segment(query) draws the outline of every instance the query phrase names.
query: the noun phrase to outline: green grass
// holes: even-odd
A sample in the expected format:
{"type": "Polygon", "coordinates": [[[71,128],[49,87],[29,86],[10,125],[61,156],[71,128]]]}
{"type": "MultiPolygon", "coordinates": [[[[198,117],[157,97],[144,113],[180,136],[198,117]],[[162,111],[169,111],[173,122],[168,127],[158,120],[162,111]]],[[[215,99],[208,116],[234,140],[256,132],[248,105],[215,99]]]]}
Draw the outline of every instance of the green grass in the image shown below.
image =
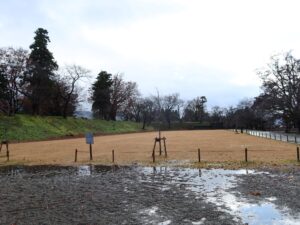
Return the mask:
{"type": "Polygon", "coordinates": [[[7,139],[11,141],[45,140],[51,138],[56,138],[68,136],[75,136],[83,134],[87,132],[92,132],[96,134],[107,134],[118,133],[135,132],[142,131],[142,125],[139,123],[124,121],[111,121],[99,120],[95,119],[91,120],[70,117],[66,119],[59,117],[45,117],[25,115],[17,115],[13,117],[0,116],[0,139],[7,139]],[[7,129],[6,137],[3,137],[5,128],[7,129]]]}

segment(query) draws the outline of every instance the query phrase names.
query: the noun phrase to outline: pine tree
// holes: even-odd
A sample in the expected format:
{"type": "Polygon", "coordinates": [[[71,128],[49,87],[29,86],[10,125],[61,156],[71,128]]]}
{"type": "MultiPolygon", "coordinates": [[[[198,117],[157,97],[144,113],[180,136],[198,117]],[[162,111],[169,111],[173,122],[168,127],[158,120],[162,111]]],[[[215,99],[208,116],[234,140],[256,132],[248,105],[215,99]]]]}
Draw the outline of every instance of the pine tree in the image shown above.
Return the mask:
{"type": "Polygon", "coordinates": [[[50,39],[48,35],[48,31],[42,28],[38,28],[35,33],[34,41],[32,45],[30,45],[31,52],[29,56],[29,66],[28,71],[24,77],[23,82],[26,88],[24,94],[31,102],[32,114],[36,115],[47,114],[49,113],[47,103],[50,99],[53,93],[52,93],[54,86],[54,80],[55,72],[58,68],[58,66],[54,59],[53,54],[48,50],[47,46],[50,41],[50,39]]]}
{"type": "Polygon", "coordinates": [[[105,71],[101,71],[98,75],[96,79],[96,81],[92,86],[92,94],[91,98],[92,102],[92,109],[94,113],[94,115],[100,118],[108,120],[111,106],[110,100],[111,96],[111,87],[113,82],[112,81],[112,75],[110,74],[105,71]]]}

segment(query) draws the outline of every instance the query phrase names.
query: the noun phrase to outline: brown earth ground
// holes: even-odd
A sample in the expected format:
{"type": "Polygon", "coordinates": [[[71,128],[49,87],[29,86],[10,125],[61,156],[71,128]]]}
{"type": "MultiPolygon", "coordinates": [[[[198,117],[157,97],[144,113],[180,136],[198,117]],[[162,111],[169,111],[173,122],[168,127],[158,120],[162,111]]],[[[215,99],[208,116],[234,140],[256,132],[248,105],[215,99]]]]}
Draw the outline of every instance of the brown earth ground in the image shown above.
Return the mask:
{"type": "MultiPolygon", "coordinates": [[[[158,145],[156,149],[156,163],[169,163],[178,164],[183,163],[198,166],[206,166],[209,164],[228,163],[234,165],[245,165],[243,162],[245,158],[244,153],[245,146],[248,148],[248,156],[249,164],[283,164],[290,163],[299,165],[296,161],[296,144],[288,143],[256,137],[245,134],[235,134],[234,132],[225,130],[207,130],[205,131],[170,131],[162,132],[162,136],[166,137],[168,156],[166,160],[163,156],[158,156],[158,145]],[[201,159],[204,163],[198,164],[197,148],[201,148],[201,159]]],[[[10,144],[10,161],[6,163],[6,148],[0,154],[0,165],[19,164],[33,165],[52,164],[67,165],[84,164],[89,163],[89,148],[84,138],[77,138],[73,139],[34,142],[10,144]],[[78,157],[78,162],[74,163],[75,148],[79,150],[78,157]]],[[[93,153],[93,164],[111,164],[112,158],[112,148],[115,152],[115,163],[121,165],[136,163],[152,165],[152,158],[151,156],[154,143],[154,138],[159,134],[156,132],[126,134],[106,136],[98,136],[94,138],[93,153]]]]}

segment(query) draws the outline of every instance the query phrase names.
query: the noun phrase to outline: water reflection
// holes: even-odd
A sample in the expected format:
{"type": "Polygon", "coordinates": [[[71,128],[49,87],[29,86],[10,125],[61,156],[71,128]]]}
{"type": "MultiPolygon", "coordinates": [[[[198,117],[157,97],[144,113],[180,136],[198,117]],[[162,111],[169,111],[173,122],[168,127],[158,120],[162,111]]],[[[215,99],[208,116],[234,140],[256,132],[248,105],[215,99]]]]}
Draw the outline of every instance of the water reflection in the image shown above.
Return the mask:
{"type": "MultiPolygon", "coordinates": [[[[230,193],[230,189],[237,185],[236,175],[261,174],[269,174],[266,172],[256,172],[253,170],[244,169],[240,170],[206,169],[189,169],[169,168],[168,173],[167,174],[160,169],[158,174],[156,167],[152,169],[153,173],[151,175],[151,169],[146,167],[142,169],[144,174],[156,176],[156,180],[152,177],[151,182],[155,182],[159,184],[162,191],[168,191],[171,184],[175,184],[197,194],[199,199],[205,197],[207,202],[215,204],[220,210],[234,215],[238,222],[238,218],[242,219],[243,223],[254,225],[263,224],[280,224],[293,225],[299,224],[300,219],[300,215],[290,216],[288,208],[279,208],[274,202],[277,197],[263,198],[258,199],[256,204],[247,202],[247,199],[240,197],[239,199],[235,193],[230,193]],[[165,182],[161,183],[162,177],[165,182]]],[[[206,224],[202,221],[194,222],[192,224],[206,224]]]]}
{"type": "Polygon", "coordinates": [[[90,176],[92,174],[93,166],[91,165],[86,165],[82,166],[78,166],[78,175],[81,176],[90,176]]]}
{"type": "MultiPolygon", "coordinates": [[[[34,181],[27,186],[34,185],[42,179],[51,180],[50,185],[53,189],[46,189],[47,185],[38,186],[45,188],[41,196],[53,191],[54,192],[59,184],[63,185],[66,181],[63,176],[68,176],[68,182],[78,185],[78,190],[71,185],[60,189],[65,190],[69,188],[71,193],[75,191],[78,195],[82,195],[81,191],[88,185],[88,187],[93,186],[94,182],[99,182],[95,187],[94,192],[100,190],[98,194],[103,197],[112,198],[109,194],[105,195],[107,190],[114,189],[113,195],[121,197],[114,202],[116,207],[120,204],[126,204],[129,208],[134,206],[130,204],[134,199],[125,199],[129,194],[136,198],[135,194],[141,186],[145,190],[162,193],[162,197],[167,194],[177,195],[178,191],[183,194],[180,202],[186,199],[196,201],[203,201],[210,205],[219,211],[232,215],[236,222],[242,221],[243,223],[254,224],[299,224],[300,218],[299,214],[291,216],[289,208],[278,205],[276,196],[265,198],[262,196],[246,196],[231,190],[238,185],[237,177],[264,173],[246,169],[240,170],[206,169],[196,169],[165,167],[130,167],[83,165],[76,167],[42,166],[6,167],[0,167],[0,178],[5,184],[14,183],[19,179],[19,183],[25,185],[24,178],[28,180],[34,178],[34,181]],[[75,177],[76,181],[71,180],[75,177]]],[[[153,201],[150,195],[149,199],[146,192],[141,192],[141,202],[137,201],[135,206],[140,218],[144,223],[167,224],[175,223],[169,218],[170,214],[165,214],[164,207],[167,208],[165,202],[153,201]]],[[[186,223],[193,224],[205,224],[206,218],[203,217],[196,221],[191,219],[186,223]]],[[[93,199],[91,193],[85,192],[83,200],[87,196],[94,201],[102,199],[93,199]]],[[[172,207],[181,207],[176,205],[172,205],[172,207]]],[[[269,174],[273,176],[277,175],[269,174]]]]}

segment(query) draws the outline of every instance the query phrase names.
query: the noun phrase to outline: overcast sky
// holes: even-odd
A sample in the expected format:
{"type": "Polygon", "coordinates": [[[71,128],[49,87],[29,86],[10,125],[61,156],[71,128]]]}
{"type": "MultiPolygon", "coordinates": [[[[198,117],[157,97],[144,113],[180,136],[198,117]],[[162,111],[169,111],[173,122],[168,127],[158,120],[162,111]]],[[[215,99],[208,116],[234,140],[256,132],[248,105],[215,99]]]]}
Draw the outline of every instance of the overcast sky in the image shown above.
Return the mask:
{"type": "Polygon", "coordinates": [[[48,30],[51,41],[49,48],[53,53],[60,66],[75,63],[91,70],[94,77],[103,69],[111,73],[123,73],[125,80],[136,81],[142,94],[145,96],[156,93],[157,88],[161,94],[179,93],[182,99],[187,100],[204,94],[207,98],[209,107],[216,105],[224,106],[235,105],[240,100],[246,97],[254,97],[259,95],[261,82],[254,70],[266,66],[272,54],[293,50],[295,57],[300,51],[300,31],[299,27],[300,17],[300,5],[299,1],[284,0],[280,1],[272,0],[205,0],[71,0],[0,0],[0,47],[10,46],[27,48],[33,41],[34,32],[37,28],[42,27],[48,30]]]}

